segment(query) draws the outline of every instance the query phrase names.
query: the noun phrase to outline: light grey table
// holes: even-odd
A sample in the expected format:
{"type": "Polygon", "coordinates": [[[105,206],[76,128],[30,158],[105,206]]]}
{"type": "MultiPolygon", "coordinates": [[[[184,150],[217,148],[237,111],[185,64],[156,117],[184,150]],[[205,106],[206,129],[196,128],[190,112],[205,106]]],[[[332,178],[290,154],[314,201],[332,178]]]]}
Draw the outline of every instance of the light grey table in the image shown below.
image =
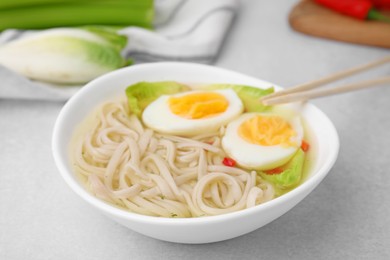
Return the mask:
{"type": "MultiPolygon", "coordinates": [[[[390,87],[383,87],[314,101],[335,123],[341,139],[341,149],[337,163],[322,184],[303,201],[282,217],[262,228],[244,236],[224,242],[202,245],[184,245],[158,241],[138,234],[119,225],[101,215],[76,196],[66,185],[59,175],[51,155],[51,135],[54,122],[63,103],[0,100],[0,259],[190,259],[390,259],[390,87]]],[[[215,65],[235,70],[288,87],[309,80],[390,54],[388,50],[354,45],[313,38],[292,31],[287,24],[287,15],[295,1],[245,1],[215,65]]],[[[370,78],[390,73],[390,66],[385,66],[354,79],[370,78]]]]}

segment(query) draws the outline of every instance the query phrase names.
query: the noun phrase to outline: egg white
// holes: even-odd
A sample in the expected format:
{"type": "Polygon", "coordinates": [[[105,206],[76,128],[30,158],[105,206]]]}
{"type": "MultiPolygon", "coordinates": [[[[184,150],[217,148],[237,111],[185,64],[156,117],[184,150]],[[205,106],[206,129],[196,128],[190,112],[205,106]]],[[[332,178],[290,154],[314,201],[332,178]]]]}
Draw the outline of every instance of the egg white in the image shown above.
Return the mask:
{"type": "Polygon", "coordinates": [[[192,136],[208,132],[217,131],[221,126],[225,125],[232,120],[238,117],[242,113],[244,108],[241,100],[233,90],[229,89],[224,90],[206,91],[193,91],[181,93],[173,95],[163,95],[147,106],[142,115],[142,120],[146,126],[158,132],[168,134],[186,136],[192,136]],[[229,103],[227,109],[221,113],[207,118],[191,119],[186,119],[175,114],[170,110],[169,103],[169,97],[179,97],[194,93],[203,93],[205,92],[211,92],[223,95],[229,103]]]}
{"type": "Polygon", "coordinates": [[[228,155],[236,161],[239,166],[249,169],[262,170],[268,170],[276,168],[288,162],[288,161],[295,153],[300,146],[303,136],[303,128],[299,116],[295,116],[290,119],[286,119],[297,134],[292,141],[298,145],[294,146],[284,147],[282,145],[266,146],[251,143],[241,137],[238,132],[240,125],[245,121],[257,115],[265,116],[270,115],[274,115],[276,114],[260,113],[247,113],[249,114],[244,114],[235,120],[228,124],[225,134],[222,139],[222,144],[223,148],[228,155]]]}

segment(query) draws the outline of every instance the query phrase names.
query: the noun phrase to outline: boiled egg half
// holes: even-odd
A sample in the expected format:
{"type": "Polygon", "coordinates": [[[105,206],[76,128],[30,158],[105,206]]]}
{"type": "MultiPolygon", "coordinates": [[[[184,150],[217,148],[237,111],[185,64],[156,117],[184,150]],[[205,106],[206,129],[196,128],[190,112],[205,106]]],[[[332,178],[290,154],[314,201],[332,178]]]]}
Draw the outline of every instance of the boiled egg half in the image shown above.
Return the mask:
{"type": "Polygon", "coordinates": [[[241,116],[227,125],[225,134],[222,139],[222,145],[226,153],[237,162],[240,166],[248,169],[263,170],[268,170],[276,168],[286,163],[295,153],[301,145],[303,136],[303,127],[299,116],[293,116],[285,117],[281,115],[270,113],[248,113],[241,116]]]}
{"type": "Polygon", "coordinates": [[[206,91],[192,91],[170,95],[164,95],[160,97],[146,107],[142,115],[142,119],[145,125],[161,133],[185,136],[193,136],[199,134],[217,130],[221,127],[239,116],[243,111],[243,105],[240,99],[234,91],[229,88],[224,90],[206,91]]]}

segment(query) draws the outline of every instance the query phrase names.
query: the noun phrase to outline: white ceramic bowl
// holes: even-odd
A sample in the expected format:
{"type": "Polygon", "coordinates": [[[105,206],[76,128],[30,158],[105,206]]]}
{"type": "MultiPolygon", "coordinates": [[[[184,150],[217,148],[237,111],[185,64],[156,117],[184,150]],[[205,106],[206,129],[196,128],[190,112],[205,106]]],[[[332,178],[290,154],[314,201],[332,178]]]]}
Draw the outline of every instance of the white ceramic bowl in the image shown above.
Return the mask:
{"type": "Polygon", "coordinates": [[[333,165],[338,155],[339,144],[337,132],[328,117],[316,107],[310,104],[304,105],[303,116],[313,132],[317,145],[317,155],[309,177],[303,184],[286,194],[266,203],[247,209],[232,213],[216,216],[184,219],[151,217],[132,213],[112,206],[93,196],[86,191],[75,175],[70,164],[69,152],[69,145],[74,128],[98,105],[110,98],[124,93],[125,88],[131,84],[141,81],[156,81],[173,80],[181,82],[198,83],[229,83],[244,84],[266,88],[274,84],[235,72],[215,67],[197,64],[167,62],[132,66],[112,72],[92,81],[84,87],[66,103],[59,115],[55,125],[52,142],[53,155],[58,168],[66,183],[83,199],[98,210],[119,223],[139,233],[155,238],[172,242],[187,243],[209,243],[229,239],[245,234],[263,226],[281,216],[293,207],[309,194],[325,177],[333,165]]]}

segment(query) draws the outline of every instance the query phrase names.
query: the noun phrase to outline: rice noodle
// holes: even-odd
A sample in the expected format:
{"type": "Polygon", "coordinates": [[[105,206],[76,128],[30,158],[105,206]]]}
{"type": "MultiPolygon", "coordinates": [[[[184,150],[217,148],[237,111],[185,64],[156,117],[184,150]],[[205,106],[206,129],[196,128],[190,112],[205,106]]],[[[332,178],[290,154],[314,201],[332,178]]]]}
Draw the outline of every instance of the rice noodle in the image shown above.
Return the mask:
{"type": "Polygon", "coordinates": [[[167,217],[195,217],[222,214],[252,207],[265,202],[274,198],[275,193],[272,185],[264,180],[254,172],[249,172],[240,168],[223,166],[222,159],[226,156],[221,146],[221,137],[224,132],[224,127],[214,133],[208,133],[189,138],[161,134],[145,127],[135,115],[131,115],[125,100],[115,101],[105,103],[100,107],[95,121],[86,133],[76,137],[73,161],[77,172],[86,177],[88,189],[96,196],[101,199],[136,213],[154,216],[167,217]]]}

